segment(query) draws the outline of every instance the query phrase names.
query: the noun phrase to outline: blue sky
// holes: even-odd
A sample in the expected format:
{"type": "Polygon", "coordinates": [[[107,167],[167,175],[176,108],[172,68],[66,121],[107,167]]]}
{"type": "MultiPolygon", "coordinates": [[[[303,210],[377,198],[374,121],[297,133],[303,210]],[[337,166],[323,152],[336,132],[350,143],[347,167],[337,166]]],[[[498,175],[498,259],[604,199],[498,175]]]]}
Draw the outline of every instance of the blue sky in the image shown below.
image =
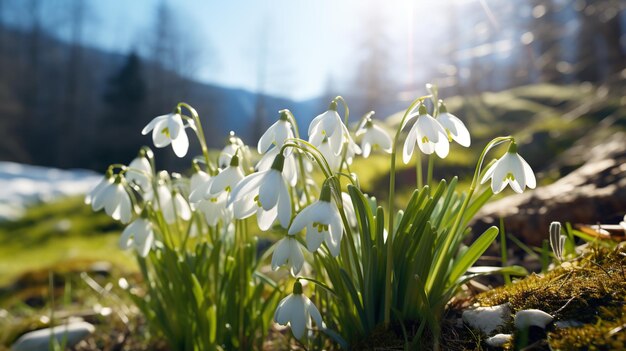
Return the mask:
{"type": "MultiPolygon", "coordinates": [[[[371,11],[381,13],[386,22],[385,34],[390,38],[400,65],[406,60],[409,21],[411,13],[416,12],[410,0],[365,1],[351,0],[338,1],[324,0],[310,1],[282,0],[246,0],[212,1],[191,0],[179,1],[170,0],[166,3],[175,9],[178,20],[184,23],[186,40],[194,44],[200,53],[193,75],[198,80],[252,90],[261,89],[268,93],[298,99],[305,99],[322,94],[330,79],[340,87],[354,81],[363,38],[361,33],[364,29],[363,18],[371,11]],[[259,80],[259,67],[265,67],[263,84],[259,80]]],[[[123,51],[140,46],[145,39],[145,34],[153,26],[158,0],[141,0],[129,1],[117,0],[99,1],[91,0],[90,4],[93,18],[92,28],[87,30],[86,40],[109,50],[123,51]]]]}
{"type": "MultiPolygon", "coordinates": [[[[386,76],[397,85],[410,90],[421,80],[420,73],[434,70],[442,57],[445,45],[443,36],[449,27],[447,11],[451,4],[477,4],[477,0],[225,0],[40,0],[43,5],[42,16],[45,28],[62,38],[70,38],[72,13],[69,9],[78,1],[88,4],[82,31],[83,44],[121,53],[136,49],[145,53],[154,32],[158,5],[164,2],[172,11],[183,44],[192,50],[193,68],[185,70],[188,76],[199,81],[263,92],[299,100],[322,95],[331,81],[334,93],[344,92],[355,86],[360,62],[366,52],[364,47],[369,17],[377,17],[382,26],[383,47],[390,60],[385,62],[386,76]]],[[[31,18],[23,7],[21,14],[8,15],[8,22],[18,26],[29,26],[21,20],[31,18]]]]}

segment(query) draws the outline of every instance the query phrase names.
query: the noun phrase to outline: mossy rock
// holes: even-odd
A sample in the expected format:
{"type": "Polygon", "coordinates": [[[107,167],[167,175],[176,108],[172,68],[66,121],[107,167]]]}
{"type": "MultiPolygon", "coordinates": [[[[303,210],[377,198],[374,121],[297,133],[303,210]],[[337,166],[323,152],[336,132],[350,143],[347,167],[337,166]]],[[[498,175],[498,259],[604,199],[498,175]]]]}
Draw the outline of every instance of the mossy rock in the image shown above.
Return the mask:
{"type": "Polygon", "coordinates": [[[553,315],[556,321],[576,321],[582,325],[578,326],[560,328],[554,325],[548,327],[547,342],[551,350],[609,350],[624,349],[626,344],[626,251],[622,244],[614,249],[592,246],[581,256],[573,261],[559,266],[544,275],[532,275],[513,284],[497,288],[476,296],[476,301],[483,306],[491,306],[509,302],[515,312],[526,309],[538,309],[553,315]]]}

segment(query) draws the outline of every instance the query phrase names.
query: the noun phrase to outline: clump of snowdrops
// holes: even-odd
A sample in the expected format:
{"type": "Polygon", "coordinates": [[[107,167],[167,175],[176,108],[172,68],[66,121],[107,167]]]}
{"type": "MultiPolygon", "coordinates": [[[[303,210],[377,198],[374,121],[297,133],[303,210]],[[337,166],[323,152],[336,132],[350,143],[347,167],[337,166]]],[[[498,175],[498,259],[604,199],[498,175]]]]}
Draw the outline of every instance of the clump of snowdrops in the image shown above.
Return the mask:
{"type": "Polygon", "coordinates": [[[470,231],[466,225],[491,196],[509,185],[516,193],[535,186],[534,173],[517,151],[517,144],[512,136],[497,137],[487,144],[480,155],[468,191],[457,191],[457,178],[432,182],[434,155],[445,159],[453,142],[467,148],[471,142],[468,130],[460,119],[448,112],[433,86],[429,86],[431,94],[417,99],[408,107],[393,138],[370,112],[353,124],[349,124],[349,109],[341,96],[332,100],[327,110],[312,120],[305,135],[301,135],[295,116],[288,110],[279,111],[278,118],[264,133],[256,146],[259,158],[232,132],[218,159],[211,159],[197,112],[182,102],[169,114],[154,118],[141,133],[152,133],[153,144],[159,148],[171,146],[178,157],[186,156],[189,145],[187,130],[195,132],[203,154],[193,159],[191,177],[155,170],[152,151],[145,147],[129,165],[111,165],[101,183],[86,198],[95,210],[102,209],[119,221],[129,224],[120,237],[121,248],[135,248],[145,282],[145,295],[133,295],[155,331],[162,333],[176,350],[260,349],[272,322],[290,327],[294,337],[311,348],[323,347],[322,334],[341,347],[348,348],[377,329],[401,325],[407,347],[416,346],[427,329],[437,346],[444,307],[464,282],[478,275],[502,271],[512,275],[520,271],[517,267],[471,267],[495,239],[499,230],[492,226],[467,247],[462,243],[470,231]],[[355,157],[367,157],[373,152],[387,152],[390,161],[389,198],[382,202],[360,190],[359,175],[350,168],[355,157]],[[417,153],[415,189],[404,209],[398,209],[395,198],[396,152],[406,129],[401,158],[407,165],[417,153]],[[257,253],[257,240],[250,232],[271,231],[281,237],[263,256],[257,253]],[[488,152],[498,144],[509,144],[505,154],[486,166],[488,152]],[[270,254],[272,271],[285,270],[285,274],[263,274],[261,267],[270,254]],[[422,168],[422,156],[428,157],[426,177],[422,168]],[[491,179],[491,187],[479,187],[491,179]]]}

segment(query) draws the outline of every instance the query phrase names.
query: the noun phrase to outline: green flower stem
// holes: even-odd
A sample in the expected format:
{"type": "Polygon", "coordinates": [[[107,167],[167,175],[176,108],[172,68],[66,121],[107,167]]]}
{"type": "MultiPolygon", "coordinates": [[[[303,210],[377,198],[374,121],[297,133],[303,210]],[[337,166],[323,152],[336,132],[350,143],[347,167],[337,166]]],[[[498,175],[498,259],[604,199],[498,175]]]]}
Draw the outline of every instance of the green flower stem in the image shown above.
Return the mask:
{"type": "MultiPolygon", "coordinates": [[[[300,169],[300,173],[301,175],[300,180],[302,184],[303,191],[308,203],[311,203],[312,199],[310,194],[308,190],[306,172],[304,165],[304,161],[303,160],[304,154],[299,152],[297,157],[298,161],[298,166],[300,169]]],[[[292,112],[287,109],[279,111],[279,113],[286,113],[287,116],[294,129],[296,139],[301,139],[299,128],[296,121],[295,117],[292,112]]]]}
{"type": "MultiPolygon", "coordinates": [[[[478,185],[478,179],[480,175],[483,163],[486,155],[490,149],[503,142],[508,141],[514,141],[513,137],[509,136],[505,137],[497,137],[490,141],[485,147],[480,155],[468,193],[459,210],[451,228],[445,237],[444,244],[440,254],[437,258],[433,271],[434,277],[438,277],[442,272],[444,265],[445,253],[449,250],[452,243],[456,238],[458,230],[470,201],[473,194],[478,185]]],[[[431,290],[436,279],[429,279],[426,288],[427,294],[431,290]]]]}
{"type": "Polygon", "coordinates": [[[344,123],[346,126],[347,127],[348,126],[349,116],[349,109],[347,104],[342,96],[337,96],[331,101],[334,102],[341,101],[344,107],[344,123]]]}
{"type": "Polygon", "coordinates": [[[384,324],[385,328],[388,328],[390,324],[391,300],[392,273],[393,257],[392,259],[393,249],[394,225],[394,213],[395,209],[394,205],[395,197],[395,182],[396,154],[397,146],[403,125],[410,112],[427,97],[420,97],[413,101],[404,114],[399,127],[394,137],[391,155],[388,209],[388,236],[386,245],[387,245],[385,290],[384,311],[384,324]]]}
{"type": "Polygon", "coordinates": [[[319,165],[321,169],[324,174],[325,178],[329,178],[333,173],[328,163],[324,157],[318,149],[313,145],[303,140],[299,139],[287,139],[285,143],[281,148],[280,153],[281,153],[288,147],[292,147],[300,150],[311,155],[319,165]],[[308,149],[302,146],[296,143],[302,143],[303,145],[308,147],[308,149]]]}
{"type": "Polygon", "coordinates": [[[427,178],[427,182],[426,184],[432,188],[433,184],[432,183],[433,173],[435,157],[432,154],[428,156],[428,161],[427,178]]]}
{"type": "Polygon", "coordinates": [[[215,175],[218,171],[211,164],[205,137],[200,119],[198,114],[196,110],[191,106],[184,102],[182,102],[177,105],[177,109],[180,113],[180,108],[184,107],[190,111],[194,122],[194,130],[198,138],[206,164],[211,175],[215,175]]]}
{"type": "Polygon", "coordinates": [[[422,189],[424,185],[423,182],[422,158],[421,151],[417,150],[416,172],[416,185],[417,189],[422,189]]]}

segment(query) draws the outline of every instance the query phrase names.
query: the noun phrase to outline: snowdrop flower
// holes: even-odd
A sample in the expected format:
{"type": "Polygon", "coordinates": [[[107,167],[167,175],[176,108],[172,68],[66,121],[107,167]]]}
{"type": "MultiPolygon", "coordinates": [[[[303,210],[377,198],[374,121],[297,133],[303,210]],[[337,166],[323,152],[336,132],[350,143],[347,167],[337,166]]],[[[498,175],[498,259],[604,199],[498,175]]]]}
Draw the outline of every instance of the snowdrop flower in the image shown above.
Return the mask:
{"type": "MultiPolygon", "coordinates": [[[[285,159],[283,173],[288,181],[289,185],[293,187],[296,185],[298,178],[298,172],[297,163],[295,157],[293,153],[287,153],[290,148],[286,148],[284,153],[285,159]]],[[[257,171],[262,172],[270,169],[276,157],[280,151],[281,147],[275,147],[270,150],[264,154],[255,167],[257,171]]]]}
{"type": "Polygon", "coordinates": [[[448,113],[446,108],[442,101],[440,103],[440,112],[436,119],[441,125],[445,130],[449,142],[456,141],[460,145],[465,147],[469,147],[471,143],[471,139],[469,131],[461,120],[452,114],[448,113]]]}
{"type": "Polygon", "coordinates": [[[181,158],[185,156],[188,150],[189,142],[181,115],[177,113],[172,113],[156,117],[145,126],[142,131],[142,135],[145,135],[152,131],[153,144],[158,148],[162,148],[165,147],[171,143],[175,154],[181,158]]]}
{"type": "Polygon", "coordinates": [[[367,118],[365,122],[362,126],[356,133],[357,136],[363,135],[361,143],[361,147],[364,158],[368,158],[372,150],[380,149],[387,153],[391,153],[392,149],[392,139],[385,130],[373,123],[371,119],[367,118]]]}
{"type": "Polygon", "coordinates": [[[228,138],[228,143],[221,151],[218,160],[218,164],[220,168],[226,168],[231,162],[231,158],[239,152],[239,157],[247,157],[249,152],[248,148],[239,137],[236,136],[235,133],[231,131],[228,138]]]}
{"type": "Polygon", "coordinates": [[[218,195],[223,192],[231,192],[240,181],[244,178],[244,174],[242,170],[239,166],[239,157],[235,155],[230,158],[230,165],[224,169],[218,174],[213,178],[212,182],[208,188],[208,194],[205,195],[205,198],[212,196],[218,195]]]}
{"type": "Polygon", "coordinates": [[[289,324],[293,334],[297,339],[301,339],[304,335],[306,329],[312,329],[312,325],[311,320],[314,320],[318,327],[325,328],[325,325],[322,320],[321,315],[318,309],[307,297],[302,294],[302,286],[300,282],[296,281],[293,288],[293,293],[280,301],[274,315],[275,322],[281,325],[285,325],[289,324]]]}
{"type": "Polygon", "coordinates": [[[233,190],[229,201],[233,206],[234,216],[239,219],[247,218],[256,213],[258,226],[263,231],[268,230],[277,218],[284,228],[288,228],[291,218],[291,199],[289,193],[287,182],[283,173],[285,156],[278,154],[269,170],[252,174],[241,180],[233,190]]]}
{"type": "Polygon", "coordinates": [[[104,204],[102,202],[103,198],[101,195],[103,190],[109,186],[113,185],[114,181],[112,174],[108,171],[101,179],[95,187],[86,195],[85,200],[85,204],[90,205],[91,203],[93,211],[97,211],[103,208],[104,204]]]}
{"type": "Polygon", "coordinates": [[[113,184],[106,186],[100,190],[93,200],[92,206],[96,211],[104,208],[106,213],[114,219],[120,221],[125,224],[131,221],[133,211],[133,207],[130,197],[123,184],[124,180],[122,176],[117,175],[113,184]]]}
{"type": "Polygon", "coordinates": [[[192,194],[198,190],[199,189],[206,187],[207,183],[211,180],[211,176],[205,172],[199,169],[195,169],[194,173],[193,174],[190,179],[190,194],[192,194]]]}
{"type": "Polygon", "coordinates": [[[352,228],[356,228],[358,223],[357,222],[356,212],[350,196],[348,193],[342,192],[341,195],[343,204],[343,208],[347,218],[348,222],[348,223],[352,228]]]}
{"type": "Polygon", "coordinates": [[[154,241],[154,227],[151,221],[145,218],[140,217],[135,220],[129,225],[123,231],[119,241],[119,245],[124,251],[133,245],[139,256],[146,257],[154,241]]]}
{"type": "Polygon", "coordinates": [[[341,165],[341,155],[335,155],[334,151],[333,151],[328,138],[324,138],[319,146],[316,146],[324,158],[327,162],[332,171],[338,172],[341,165]]]}
{"type": "Polygon", "coordinates": [[[429,155],[435,152],[440,158],[444,158],[448,155],[449,149],[449,142],[445,130],[438,121],[428,114],[425,106],[420,104],[417,120],[409,132],[405,141],[403,151],[403,161],[406,165],[410,161],[416,144],[417,144],[422,152],[429,155]]]}
{"type": "Polygon", "coordinates": [[[130,183],[134,183],[138,185],[141,189],[145,191],[150,189],[150,185],[152,170],[150,163],[146,157],[142,156],[138,156],[129,164],[125,176],[126,180],[130,183]]]}
{"type": "Polygon", "coordinates": [[[208,199],[204,199],[193,205],[195,211],[202,213],[208,225],[214,228],[222,219],[222,223],[229,223],[232,219],[233,215],[232,211],[232,207],[227,205],[228,194],[225,192],[215,197],[212,197],[208,199]]]}
{"type": "Polygon", "coordinates": [[[288,235],[277,243],[273,253],[271,264],[272,270],[276,271],[281,266],[285,264],[289,265],[290,273],[295,277],[302,269],[304,262],[304,257],[299,244],[293,235],[288,235]]]}
{"type": "Polygon", "coordinates": [[[307,249],[311,252],[317,251],[323,241],[325,241],[331,253],[335,257],[339,255],[340,250],[340,246],[343,230],[343,224],[337,206],[331,202],[331,191],[329,183],[325,183],[322,188],[320,199],[302,210],[294,219],[289,229],[288,234],[293,235],[306,228],[306,239],[307,249]]]}
{"type": "Polygon", "coordinates": [[[319,115],[312,120],[308,130],[309,140],[310,143],[317,147],[321,145],[324,139],[327,138],[330,148],[335,155],[340,155],[345,139],[345,127],[337,111],[337,104],[334,100],[330,105],[327,111],[319,115]]]}
{"type": "Polygon", "coordinates": [[[517,152],[517,144],[512,141],[505,155],[496,161],[486,172],[481,181],[482,185],[490,179],[492,179],[491,187],[495,195],[500,192],[509,184],[514,191],[521,194],[527,186],[533,190],[536,186],[536,180],[533,171],[529,165],[517,152]]]}
{"type": "Polygon", "coordinates": [[[294,134],[292,130],[292,126],[289,121],[287,111],[280,111],[280,116],[279,120],[269,127],[259,140],[257,147],[259,154],[265,154],[273,144],[276,148],[282,146],[287,139],[294,138],[294,134]]]}
{"type": "MultiPolygon", "coordinates": [[[[177,216],[183,220],[187,220],[191,219],[191,210],[189,205],[182,195],[179,192],[170,190],[168,186],[164,184],[160,184],[157,188],[157,192],[160,205],[164,219],[169,225],[176,221],[177,216]]],[[[158,205],[155,201],[155,210],[158,210],[158,205]]]]}

